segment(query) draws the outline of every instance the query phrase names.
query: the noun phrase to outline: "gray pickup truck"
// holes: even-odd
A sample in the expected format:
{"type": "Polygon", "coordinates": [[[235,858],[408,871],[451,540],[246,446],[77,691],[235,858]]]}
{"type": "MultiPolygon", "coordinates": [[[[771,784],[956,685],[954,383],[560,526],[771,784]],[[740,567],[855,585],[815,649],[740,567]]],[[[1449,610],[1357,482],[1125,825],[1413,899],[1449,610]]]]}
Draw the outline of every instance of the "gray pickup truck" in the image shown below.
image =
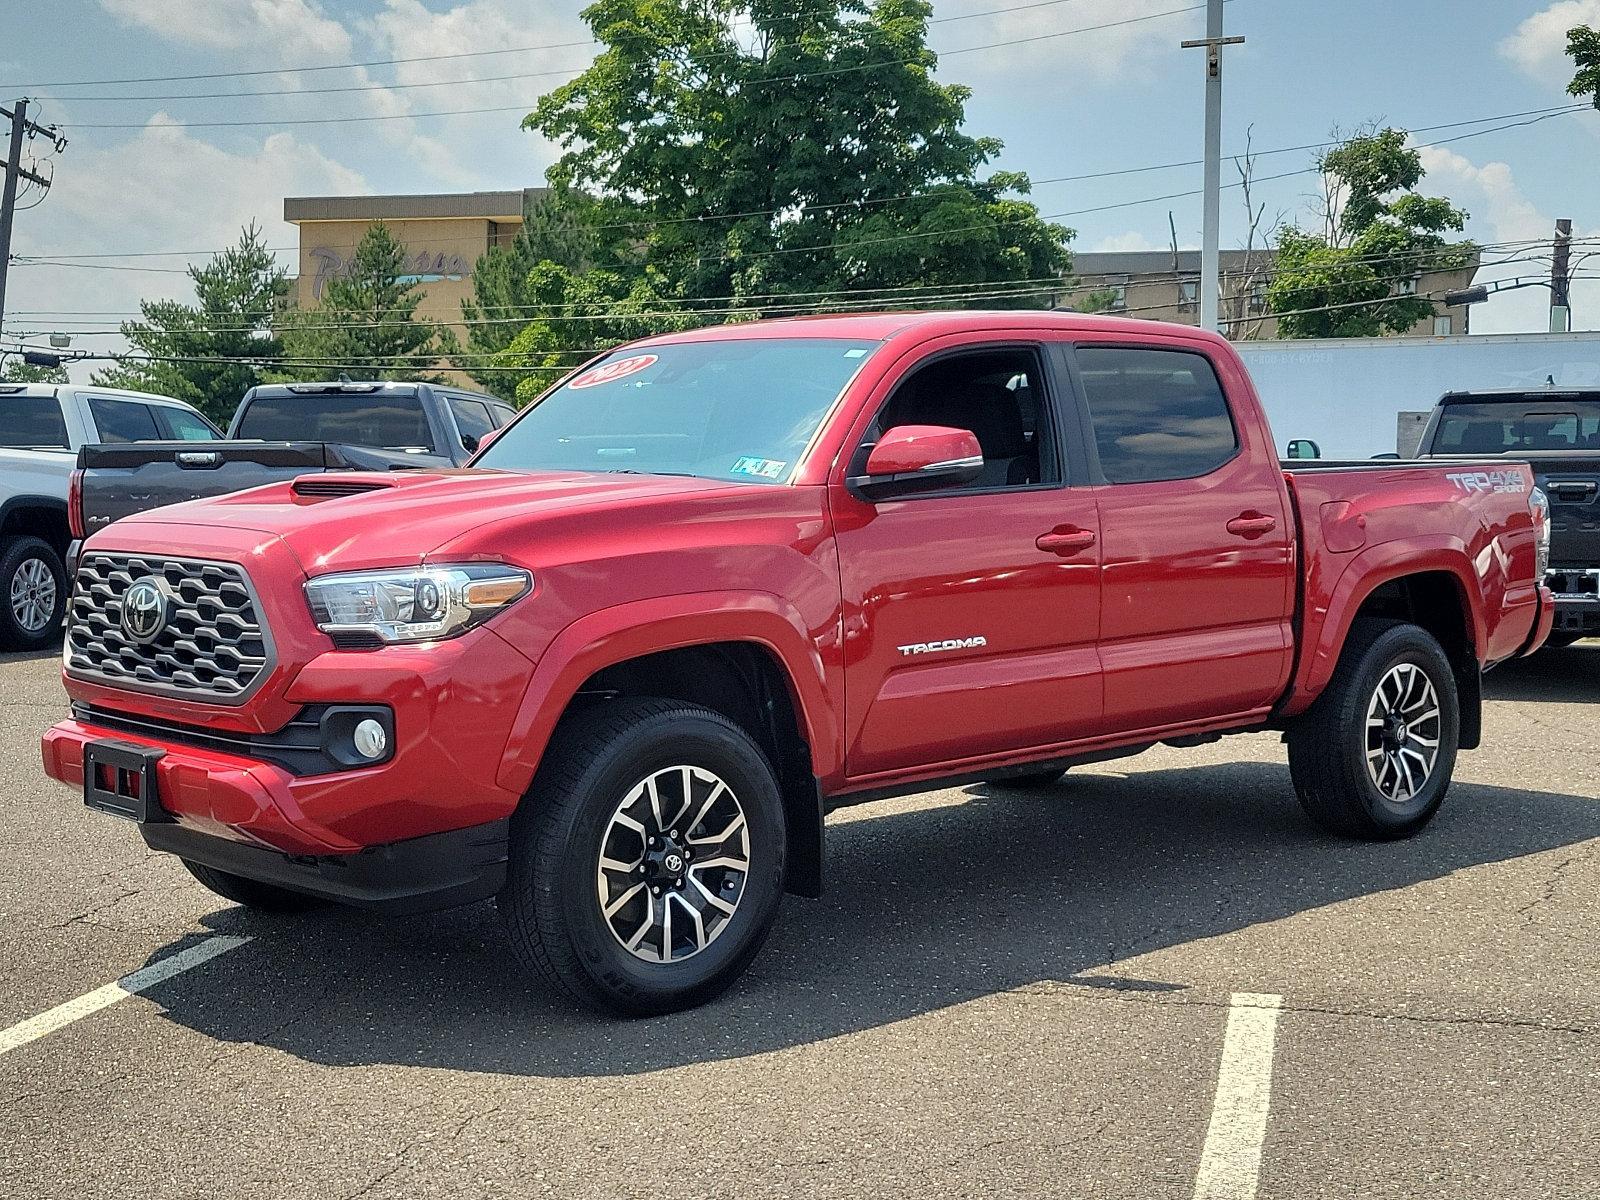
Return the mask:
{"type": "MultiPolygon", "coordinates": [[[[1538,486],[1548,499],[1551,522],[1550,564],[1545,581],[1555,595],[1555,624],[1546,646],[1559,649],[1583,638],[1600,636],[1600,388],[1541,388],[1451,392],[1440,398],[1421,439],[1421,457],[1433,458],[1502,456],[1532,465],[1538,486]]],[[[1481,486],[1496,487],[1492,474],[1479,471],[1481,486]]]]}
{"type": "Polygon", "coordinates": [[[199,444],[173,442],[86,446],[78,453],[79,482],[74,494],[76,528],[84,537],[127,515],[170,504],[225,494],[302,475],[337,470],[435,469],[464,464],[485,437],[512,419],[514,409],[492,396],[431,383],[345,382],[265,385],[251,389],[239,404],[225,440],[199,444]]]}
{"type": "Polygon", "coordinates": [[[71,539],[68,510],[75,456],[84,444],[166,439],[192,447],[223,435],[189,404],[166,397],[89,385],[0,383],[0,650],[38,650],[58,641],[66,597],[64,563],[71,539]]]}

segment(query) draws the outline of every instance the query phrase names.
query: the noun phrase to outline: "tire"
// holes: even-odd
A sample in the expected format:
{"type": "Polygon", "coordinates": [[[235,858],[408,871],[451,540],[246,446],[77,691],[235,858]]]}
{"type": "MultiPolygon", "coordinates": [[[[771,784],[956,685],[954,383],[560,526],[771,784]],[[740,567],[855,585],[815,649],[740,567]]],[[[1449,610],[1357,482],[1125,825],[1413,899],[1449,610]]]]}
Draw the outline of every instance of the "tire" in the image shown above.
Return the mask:
{"type": "Polygon", "coordinates": [[[1051,787],[1065,777],[1067,771],[1058,768],[1028,772],[995,778],[985,781],[988,787],[1004,790],[1032,791],[1051,787]]]}
{"type": "Polygon", "coordinates": [[[37,537],[20,536],[0,542],[0,647],[15,650],[40,650],[59,643],[67,596],[65,571],[60,557],[52,546],[37,537]]]}
{"type": "Polygon", "coordinates": [[[1564,632],[1560,633],[1553,633],[1549,636],[1544,644],[1543,649],[1552,650],[1558,650],[1570,647],[1588,635],[1579,633],[1564,632]]]}
{"type": "Polygon", "coordinates": [[[1451,780],[1459,739],[1459,701],[1451,664],[1437,641],[1422,628],[1396,620],[1361,619],[1354,624],[1331,680],[1322,695],[1288,730],[1289,763],[1296,792],[1304,811],[1325,829],[1348,836],[1371,840],[1392,840],[1414,835],[1436,814],[1451,780]],[[1430,690],[1438,716],[1429,720],[1427,696],[1420,679],[1430,690]],[[1386,724],[1372,728],[1367,722],[1375,715],[1386,724]],[[1437,742],[1430,762],[1427,739],[1437,742]]]}
{"type": "Polygon", "coordinates": [[[223,871],[182,858],[182,863],[195,879],[212,892],[239,905],[259,912],[280,913],[299,912],[321,907],[326,903],[318,898],[223,871]]]}
{"type": "Polygon", "coordinates": [[[703,1003],[725,990],[754,959],[776,919],[784,883],[785,817],[775,772],[757,744],[731,720],[699,706],[662,699],[611,700],[563,722],[512,825],[508,879],[497,901],[513,952],[527,971],[588,1008],[642,1016],[677,1011],[703,1003]],[[646,790],[653,781],[660,811],[659,825],[646,790]],[[690,768],[687,798],[682,769],[690,768]]]}

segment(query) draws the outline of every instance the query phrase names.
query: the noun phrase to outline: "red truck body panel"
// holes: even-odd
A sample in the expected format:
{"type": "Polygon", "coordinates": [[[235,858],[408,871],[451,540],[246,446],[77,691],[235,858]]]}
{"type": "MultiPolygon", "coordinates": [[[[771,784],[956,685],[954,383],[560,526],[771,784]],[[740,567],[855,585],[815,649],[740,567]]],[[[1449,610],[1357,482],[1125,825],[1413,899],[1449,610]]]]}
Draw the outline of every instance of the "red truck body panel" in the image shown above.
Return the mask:
{"type": "MultiPolygon", "coordinates": [[[[641,475],[466,470],[353,477],[374,490],[330,499],[302,496],[287,482],[125,519],[92,537],[85,550],[177,555],[243,564],[257,588],[279,661],[249,701],[230,707],[123,689],[67,674],[66,689],[81,707],[246,735],[279,731],[306,705],[368,703],[392,707],[399,751],[383,766],[300,779],[261,761],[140,735],[168,752],[159,765],[162,800],[179,824],[300,854],[331,854],[506,818],[527,791],[560,717],[584,683],[605,667],[681,647],[727,642],[754,644],[781,669],[821,793],[836,798],[1184,735],[1248,728],[1304,710],[1325,686],[1354,615],[1375,588],[1397,577],[1440,571],[1455,580],[1474,655],[1483,666],[1536,646],[1549,625],[1534,574],[1535,533],[1525,491],[1470,489],[1451,477],[1462,465],[1311,470],[1285,476],[1254,390],[1233,348],[1215,335],[1138,321],[1039,313],[883,314],[759,323],[670,335],[643,345],[772,337],[830,337],[883,342],[837,399],[787,486],[641,475]],[[1211,360],[1231,407],[1239,444],[1225,465],[1201,478],[1138,484],[1079,483],[867,503],[846,482],[850,458],[882,403],[911,369],[952,348],[1023,344],[1048,357],[1090,344],[1186,349],[1211,360]],[[339,650],[314,624],[302,588],[308,577],[351,570],[469,561],[505,561],[532,572],[536,589],[482,629],[434,644],[339,650]],[[1082,553],[1048,554],[1040,537],[1089,538],[1082,553]]],[[[84,742],[121,733],[80,712],[45,735],[45,768],[55,779],[81,785],[84,742]]]]}

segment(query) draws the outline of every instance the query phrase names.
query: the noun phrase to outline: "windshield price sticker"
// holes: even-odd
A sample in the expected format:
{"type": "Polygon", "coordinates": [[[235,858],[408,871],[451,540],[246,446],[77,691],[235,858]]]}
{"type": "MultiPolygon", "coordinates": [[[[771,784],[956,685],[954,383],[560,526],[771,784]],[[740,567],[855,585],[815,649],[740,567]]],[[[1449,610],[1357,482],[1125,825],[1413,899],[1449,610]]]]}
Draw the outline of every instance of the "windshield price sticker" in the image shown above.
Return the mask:
{"type": "Polygon", "coordinates": [[[583,389],[613,382],[647,369],[658,361],[658,356],[653,354],[642,354],[600,364],[580,374],[567,385],[570,389],[583,389]]]}
{"type": "Polygon", "coordinates": [[[788,463],[783,460],[767,460],[762,457],[746,457],[738,458],[731,468],[733,473],[765,479],[779,479],[788,463]]]}

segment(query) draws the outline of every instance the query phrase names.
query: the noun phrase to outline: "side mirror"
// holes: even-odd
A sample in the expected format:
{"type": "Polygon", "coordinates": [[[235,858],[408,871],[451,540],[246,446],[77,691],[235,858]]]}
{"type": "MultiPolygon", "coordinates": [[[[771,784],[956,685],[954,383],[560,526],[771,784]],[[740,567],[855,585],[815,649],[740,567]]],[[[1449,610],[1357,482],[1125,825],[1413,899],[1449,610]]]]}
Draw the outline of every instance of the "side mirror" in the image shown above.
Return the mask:
{"type": "Polygon", "coordinates": [[[462,444],[469,454],[475,457],[490,445],[503,431],[505,426],[490,430],[480,436],[462,435],[462,444]]]}
{"type": "Polygon", "coordinates": [[[984,462],[979,442],[972,431],[940,426],[906,425],[893,428],[883,435],[869,455],[862,475],[849,479],[849,486],[864,498],[873,501],[920,492],[958,486],[972,482],[982,473],[984,462]]]}
{"type": "Polygon", "coordinates": [[[1321,459],[1321,454],[1320,446],[1314,441],[1307,439],[1294,439],[1288,443],[1286,457],[1290,460],[1298,460],[1321,459]]]}

